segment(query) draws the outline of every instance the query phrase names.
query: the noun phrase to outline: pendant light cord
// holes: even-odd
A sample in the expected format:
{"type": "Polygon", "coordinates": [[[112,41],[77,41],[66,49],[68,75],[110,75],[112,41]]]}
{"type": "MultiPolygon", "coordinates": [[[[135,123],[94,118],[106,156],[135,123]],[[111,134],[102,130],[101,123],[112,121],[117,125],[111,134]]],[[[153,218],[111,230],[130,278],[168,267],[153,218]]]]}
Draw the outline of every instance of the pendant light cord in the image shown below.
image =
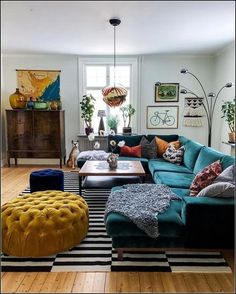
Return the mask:
{"type": "Polygon", "coordinates": [[[115,73],[116,59],[116,29],[115,31],[116,26],[114,26],[114,89],[115,87],[115,73]]]}

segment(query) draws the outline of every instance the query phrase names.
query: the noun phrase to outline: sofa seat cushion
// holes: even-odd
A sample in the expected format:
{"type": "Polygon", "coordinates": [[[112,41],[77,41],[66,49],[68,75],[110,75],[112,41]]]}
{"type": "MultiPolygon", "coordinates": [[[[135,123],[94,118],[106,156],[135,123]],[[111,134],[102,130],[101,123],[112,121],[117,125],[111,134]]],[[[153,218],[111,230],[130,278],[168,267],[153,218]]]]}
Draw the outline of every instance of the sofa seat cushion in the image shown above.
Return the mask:
{"type": "Polygon", "coordinates": [[[150,173],[153,175],[155,171],[164,171],[182,173],[187,173],[192,174],[192,171],[190,170],[186,167],[182,165],[178,165],[168,162],[165,160],[161,158],[157,159],[155,159],[149,160],[148,166],[149,166],[150,173]]]}
{"type": "MultiPolygon", "coordinates": [[[[159,237],[180,237],[183,233],[184,226],[183,222],[181,218],[182,205],[182,201],[177,201],[175,200],[171,202],[170,207],[163,213],[158,215],[158,223],[159,233],[160,233],[159,237]]],[[[113,237],[114,236],[126,237],[126,236],[130,237],[139,236],[147,236],[147,234],[136,226],[130,219],[116,212],[108,214],[105,222],[108,235],[113,237]]]]}
{"type": "Polygon", "coordinates": [[[159,172],[155,172],[154,175],[153,179],[155,183],[160,184],[164,184],[170,187],[181,188],[189,188],[195,176],[194,174],[187,173],[167,172],[161,171],[157,171],[159,172]]]}
{"type": "Polygon", "coordinates": [[[177,195],[181,197],[191,196],[190,195],[190,190],[185,188],[171,188],[172,191],[177,195]]]}
{"type": "Polygon", "coordinates": [[[200,151],[199,156],[198,156],[194,166],[193,172],[196,174],[215,161],[223,159],[224,155],[224,154],[213,149],[209,147],[204,146],[200,151]]]}

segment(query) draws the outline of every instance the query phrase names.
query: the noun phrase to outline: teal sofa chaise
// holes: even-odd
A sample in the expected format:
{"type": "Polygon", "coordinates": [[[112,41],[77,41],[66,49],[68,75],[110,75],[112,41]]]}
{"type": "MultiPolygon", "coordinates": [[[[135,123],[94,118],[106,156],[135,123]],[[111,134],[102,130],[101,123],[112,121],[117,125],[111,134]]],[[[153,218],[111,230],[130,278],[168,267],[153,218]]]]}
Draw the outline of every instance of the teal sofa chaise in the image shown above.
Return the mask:
{"type": "MultiPolygon", "coordinates": [[[[174,248],[178,247],[193,248],[234,248],[234,198],[194,197],[189,196],[189,188],[196,174],[205,167],[217,160],[220,160],[223,170],[234,163],[234,157],[229,156],[181,136],[176,135],[156,136],[169,142],[179,140],[185,147],[185,151],[182,165],[177,165],[168,162],[161,158],[151,159],[141,158],[141,161],[146,171],[150,173],[153,179],[156,184],[164,184],[170,187],[177,195],[181,196],[182,201],[173,200],[167,211],[159,215],[158,219],[160,236],[157,238],[150,238],[126,217],[117,213],[109,213],[105,221],[107,232],[112,239],[113,248],[119,249],[130,248],[174,248]]],[[[118,142],[123,139],[129,147],[137,145],[142,136],[119,136],[111,137],[118,142]]],[[[119,160],[140,160],[140,158],[120,157],[119,160]]],[[[155,135],[147,135],[146,137],[151,141],[155,135]]],[[[122,187],[115,187],[112,189],[119,189],[122,187]]]]}

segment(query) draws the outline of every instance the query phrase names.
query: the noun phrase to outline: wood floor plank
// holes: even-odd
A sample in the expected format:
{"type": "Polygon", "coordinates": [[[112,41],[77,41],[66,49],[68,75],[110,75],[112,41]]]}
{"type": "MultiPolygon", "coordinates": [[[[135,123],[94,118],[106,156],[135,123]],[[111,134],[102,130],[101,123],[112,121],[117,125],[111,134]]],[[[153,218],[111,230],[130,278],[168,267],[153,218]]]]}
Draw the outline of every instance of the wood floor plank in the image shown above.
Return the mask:
{"type": "Polygon", "coordinates": [[[224,292],[224,291],[220,284],[214,275],[209,273],[204,273],[204,275],[210,288],[211,288],[212,292],[224,292]]]}
{"type": "Polygon", "coordinates": [[[91,293],[93,289],[93,285],[95,277],[95,272],[90,272],[88,273],[89,272],[85,273],[85,279],[83,287],[81,292],[84,293],[91,293]]]}
{"type": "Polygon", "coordinates": [[[45,281],[40,291],[40,293],[55,293],[56,291],[56,289],[58,285],[58,280],[56,280],[57,278],[57,273],[53,272],[49,272],[51,273],[47,273],[47,276],[45,281]]]}
{"type": "Polygon", "coordinates": [[[106,274],[105,289],[105,293],[116,293],[117,291],[117,273],[115,272],[107,272],[106,274]]]}
{"type": "Polygon", "coordinates": [[[73,284],[72,291],[74,293],[81,293],[83,288],[84,288],[85,279],[86,275],[86,273],[81,272],[77,272],[79,273],[76,273],[76,276],[73,284]]]}
{"type": "Polygon", "coordinates": [[[106,273],[104,272],[97,272],[96,274],[95,272],[95,277],[94,277],[92,293],[104,293],[105,291],[105,287],[106,273]]]}
{"type": "Polygon", "coordinates": [[[162,282],[164,288],[164,292],[176,292],[176,290],[172,276],[172,274],[168,272],[161,272],[160,274],[162,282]]]}
{"type": "Polygon", "coordinates": [[[218,273],[214,274],[215,277],[221,286],[225,293],[226,292],[233,292],[233,286],[229,279],[224,275],[226,274],[221,274],[218,273]]]}
{"type": "Polygon", "coordinates": [[[165,292],[162,279],[161,276],[162,275],[158,272],[159,273],[153,273],[152,278],[152,286],[154,294],[156,292],[165,292]]]}
{"type": "Polygon", "coordinates": [[[176,291],[177,292],[186,293],[188,292],[188,288],[186,284],[185,285],[185,281],[182,273],[172,273],[172,276],[174,284],[176,291]]]}
{"type": "Polygon", "coordinates": [[[29,293],[39,293],[48,275],[48,273],[44,272],[38,272],[36,277],[33,283],[29,289],[29,293]]]}
{"type": "Polygon", "coordinates": [[[12,293],[16,292],[17,289],[20,285],[26,274],[27,273],[19,272],[8,272],[3,276],[2,283],[2,291],[5,293],[12,293]]]}
{"type": "Polygon", "coordinates": [[[140,292],[150,293],[154,292],[153,290],[152,283],[154,279],[154,273],[150,272],[139,272],[140,288],[140,292]]]}
{"type": "Polygon", "coordinates": [[[62,272],[57,274],[57,278],[59,281],[57,288],[55,292],[64,293],[69,293],[73,290],[72,289],[76,275],[76,272],[62,272]]]}
{"type": "Polygon", "coordinates": [[[30,288],[34,281],[37,275],[37,273],[35,272],[28,272],[30,273],[26,273],[26,274],[20,285],[17,289],[16,292],[21,293],[25,293],[29,292],[30,288]]]}

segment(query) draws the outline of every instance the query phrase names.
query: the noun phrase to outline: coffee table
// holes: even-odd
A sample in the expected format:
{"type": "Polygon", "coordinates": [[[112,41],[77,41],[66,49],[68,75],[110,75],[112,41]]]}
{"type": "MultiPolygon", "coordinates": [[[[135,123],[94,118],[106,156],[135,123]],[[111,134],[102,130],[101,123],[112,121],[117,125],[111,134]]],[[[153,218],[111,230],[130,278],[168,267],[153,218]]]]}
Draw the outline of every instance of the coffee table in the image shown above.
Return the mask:
{"type": "Polygon", "coordinates": [[[91,161],[87,160],[80,170],[79,173],[79,192],[81,196],[82,188],[82,181],[83,177],[92,176],[121,176],[123,177],[136,176],[140,177],[142,182],[144,182],[145,176],[145,172],[142,165],[140,161],[121,161],[123,160],[118,161],[118,165],[116,169],[112,170],[109,167],[108,163],[105,161],[95,161],[91,160],[91,161]]]}

